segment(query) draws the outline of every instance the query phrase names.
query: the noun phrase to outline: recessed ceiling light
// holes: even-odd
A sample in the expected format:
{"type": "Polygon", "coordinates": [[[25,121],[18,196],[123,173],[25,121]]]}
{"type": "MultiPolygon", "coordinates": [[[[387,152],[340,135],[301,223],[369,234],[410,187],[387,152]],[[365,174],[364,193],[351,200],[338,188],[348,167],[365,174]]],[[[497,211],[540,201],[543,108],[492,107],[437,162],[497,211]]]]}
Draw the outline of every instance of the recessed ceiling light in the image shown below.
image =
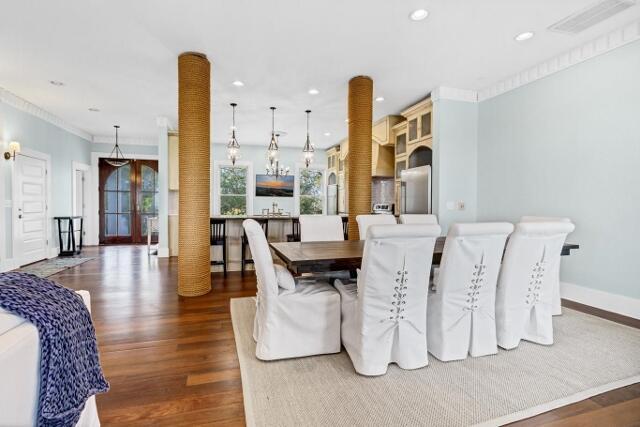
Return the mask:
{"type": "Polygon", "coordinates": [[[100,109],[94,107],[90,107],[89,109],[88,107],[88,111],[93,112],[100,112],[100,109]]]}
{"type": "Polygon", "coordinates": [[[237,87],[243,87],[244,85],[244,83],[243,82],[239,80],[236,80],[232,82],[233,85],[237,87]]]}
{"type": "Polygon", "coordinates": [[[55,86],[63,86],[64,84],[63,82],[55,80],[50,80],[49,83],[55,86]]]}
{"type": "Polygon", "coordinates": [[[328,137],[331,136],[331,133],[329,132],[326,132],[325,131],[324,136],[328,137]]]}
{"type": "Polygon", "coordinates": [[[429,13],[427,10],[423,9],[417,9],[410,14],[410,19],[414,21],[420,21],[425,19],[428,17],[429,13]]]}
{"type": "Polygon", "coordinates": [[[379,102],[383,102],[385,98],[381,96],[379,96],[375,98],[375,101],[379,102]]]}
{"type": "Polygon", "coordinates": [[[312,88],[308,90],[308,93],[311,95],[315,95],[319,94],[319,90],[314,88],[312,88]]]}
{"type": "Polygon", "coordinates": [[[517,35],[514,39],[517,41],[525,41],[530,39],[534,36],[534,32],[530,31],[526,31],[517,35]]]}

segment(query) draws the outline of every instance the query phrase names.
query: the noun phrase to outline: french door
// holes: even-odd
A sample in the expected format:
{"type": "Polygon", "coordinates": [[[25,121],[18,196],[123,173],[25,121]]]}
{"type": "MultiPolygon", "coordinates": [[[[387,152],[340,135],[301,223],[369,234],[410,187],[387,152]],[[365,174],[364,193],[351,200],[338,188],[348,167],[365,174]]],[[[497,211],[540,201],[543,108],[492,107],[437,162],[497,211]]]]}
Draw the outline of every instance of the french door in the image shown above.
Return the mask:
{"type": "MultiPolygon", "coordinates": [[[[158,162],[154,160],[132,160],[124,166],[116,167],[109,165],[103,158],[99,160],[100,232],[99,236],[101,244],[138,243],[147,243],[148,218],[158,216],[158,162]]],[[[152,242],[157,242],[157,233],[152,233],[152,242]]]]}

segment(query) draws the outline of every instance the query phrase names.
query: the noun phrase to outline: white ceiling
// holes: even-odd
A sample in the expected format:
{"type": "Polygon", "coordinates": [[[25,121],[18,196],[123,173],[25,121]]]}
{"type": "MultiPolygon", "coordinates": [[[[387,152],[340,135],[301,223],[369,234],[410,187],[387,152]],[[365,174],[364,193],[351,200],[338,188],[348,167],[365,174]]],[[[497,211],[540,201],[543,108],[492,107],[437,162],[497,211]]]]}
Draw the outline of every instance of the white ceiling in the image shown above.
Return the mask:
{"type": "Polygon", "coordinates": [[[477,90],[625,24],[640,17],[640,6],[635,6],[575,36],[552,33],[545,28],[568,15],[592,4],[592,0],[271,0],[0,0],[3,19],[0,28],[0,85],[93,135],[111,135],[113,123],[119,123],[124,138],[156,138],[156,117],[165,116],[177,124],[177,56],[184,51],[205,52],[212,63],[212,141],[226,142],[231,119],[230,101],[239,103],[237,114],[238,138],[241,144],[267,144],[270,130],[270,106],[277,106],[276,127],[290,134],[280,140],[283,146],[303,146],[306,108],[312,109],[312,140],[318,148],[330,146],[346,135],[346,103],[348,79],[361,73],[373,77],[375,96],[383,95],[386,101],[374,104],[374,118],[396,113],[440,85],[477,90]],[[408,14],[416,8],[427,8],[431,15],[423,22],[409,21],[408,14]],[[531,29],[537,36],[525,43],[516,43],[513,36],[531,29]],[[240,89],[230,83],[238,78],[246,84],[240,89]],[[51,79],[66,83],[61,88],[48,84],[51,79]],[[321,92],[313,97],[306,92],[313,86],[321,92]],[[88,112],[89,106],[101,109],[99,113],[88,112]]]}

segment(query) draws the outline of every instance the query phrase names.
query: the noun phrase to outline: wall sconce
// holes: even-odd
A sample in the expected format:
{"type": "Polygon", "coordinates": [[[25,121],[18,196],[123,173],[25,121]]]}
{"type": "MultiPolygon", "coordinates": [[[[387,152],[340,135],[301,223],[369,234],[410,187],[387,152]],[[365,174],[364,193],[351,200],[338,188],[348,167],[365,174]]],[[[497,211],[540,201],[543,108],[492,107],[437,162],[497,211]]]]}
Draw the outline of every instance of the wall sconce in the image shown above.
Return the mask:
{"type": "Polygon", "coordinates": [[[20,143],[15,141],[9,142],[9,146],[8,151],[4,153],[4,158],[7,160],[13,159],[15,162],[15,158],[16,154],[20,153],[20,143]]]}

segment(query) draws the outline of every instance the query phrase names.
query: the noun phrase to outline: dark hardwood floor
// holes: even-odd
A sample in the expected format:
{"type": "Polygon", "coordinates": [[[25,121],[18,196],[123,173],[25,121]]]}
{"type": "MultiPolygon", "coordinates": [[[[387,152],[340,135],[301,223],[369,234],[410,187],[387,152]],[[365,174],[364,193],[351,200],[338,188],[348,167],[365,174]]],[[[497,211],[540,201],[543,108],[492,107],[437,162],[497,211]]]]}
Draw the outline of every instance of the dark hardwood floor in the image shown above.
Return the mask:
{"type": "MultiPolygon", "coordinates": [[[[74,289],[86,289],[91,293],[92,313],[98,336],[102,363],[111,387],[110,392],[98,396],[98,410],[103,426],[145,426],[245,425],[241,381],[229,310],[229,298],[255,295],[256,286],[254,274],[229,273],[226,279],[220,274],[213,274],[213,291],[203,297],[183,298],[176,295],[177,259],[162,259],[147,256],[146,247],[136,246],[85,247],[83,255],[97,258],[50,278],[74,289]]],[[[640,426],[640,383],[594,397],[514,424],[521,426],[640,426]]],[[[571,307],[639,327],[638,321],[609,314],[572,303],[571,307]]]]}

